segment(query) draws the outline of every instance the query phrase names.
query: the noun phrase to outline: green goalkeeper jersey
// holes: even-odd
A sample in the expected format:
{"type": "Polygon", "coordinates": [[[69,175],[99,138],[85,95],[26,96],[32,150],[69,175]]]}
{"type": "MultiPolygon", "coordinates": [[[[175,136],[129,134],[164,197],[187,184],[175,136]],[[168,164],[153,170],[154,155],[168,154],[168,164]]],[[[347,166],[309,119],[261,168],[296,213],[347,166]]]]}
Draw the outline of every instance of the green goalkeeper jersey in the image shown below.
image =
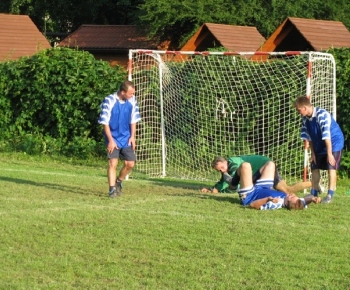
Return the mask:
{"type": "MultiPolygon", "coordinates": [[[[258,170],[267,162],[271,160],[271,159],[265,156],[261,155],[244,155],[240,156],[237,156],[228,158],[228,174],[233,177],[235,173],[238,168],[243,162],[247,162],[251,164],[253,174],[258,170]]],[[[228,183],[224,181],[223,175],[222,174],[221,178],[214,186],[219,192],[224,193],[230,192],[229,184],[228,183]]]]}

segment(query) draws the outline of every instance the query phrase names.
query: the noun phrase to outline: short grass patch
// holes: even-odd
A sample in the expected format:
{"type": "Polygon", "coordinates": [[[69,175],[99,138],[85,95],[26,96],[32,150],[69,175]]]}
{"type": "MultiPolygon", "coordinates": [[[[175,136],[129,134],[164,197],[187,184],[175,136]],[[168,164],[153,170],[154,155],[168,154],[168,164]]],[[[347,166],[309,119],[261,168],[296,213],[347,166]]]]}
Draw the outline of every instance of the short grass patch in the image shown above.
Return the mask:
{"type": "Polygon", "coordinates": [[[0,270],[0,289],[338,289],[350,289],[350,228],[349,224],[350,182],[345,179],[339,180],[334,202],[328,205],[311,205],[309,209],[302,211],[290,211],[283,209],[275,211],[258,211],[241,207],[236,194],[217,195],[201,194],[199,183],[180,180],[135,178],[124,182],[123,197],[109,200],[105,164],[81,165],[53,160],[20,155],[0,155],[0,258],[2,266],[0,270]]]}

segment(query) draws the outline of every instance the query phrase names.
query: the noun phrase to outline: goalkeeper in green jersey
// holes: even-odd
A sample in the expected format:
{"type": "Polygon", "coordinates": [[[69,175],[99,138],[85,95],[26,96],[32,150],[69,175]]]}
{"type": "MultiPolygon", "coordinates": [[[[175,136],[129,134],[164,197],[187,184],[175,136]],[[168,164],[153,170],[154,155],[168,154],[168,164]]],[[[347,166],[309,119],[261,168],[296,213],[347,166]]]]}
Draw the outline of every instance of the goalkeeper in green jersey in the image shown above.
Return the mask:
{"type": "MultiPolygon", "coordinates": [[[[221,179],[215,184],[213,188],[207,188],[205,187],[200,190],[204,193],[210,192],[215,193],[227,193],[231,192],[239,187],[240,179],[240,174],[236,171],[239,171],[241,164],[244,162],[250,163],[252,169],[253,175],[253,184],[260,178],[261,174],[260,169],[268,162],[272,162],[271,158],[261,155],[241,155],[243,156],[238,156],[226,158],[220,156],[215,158],[212,163],[212,167],[217,171],[221,172],[221,179]]],[[[283,192],[287,194],[293,194],[306,188],[311,187],[311,182],[299,182],[289,186],[281,176],[276,168],[275,172],[274,183],[273,187],[277,190],[283,192]]]]}

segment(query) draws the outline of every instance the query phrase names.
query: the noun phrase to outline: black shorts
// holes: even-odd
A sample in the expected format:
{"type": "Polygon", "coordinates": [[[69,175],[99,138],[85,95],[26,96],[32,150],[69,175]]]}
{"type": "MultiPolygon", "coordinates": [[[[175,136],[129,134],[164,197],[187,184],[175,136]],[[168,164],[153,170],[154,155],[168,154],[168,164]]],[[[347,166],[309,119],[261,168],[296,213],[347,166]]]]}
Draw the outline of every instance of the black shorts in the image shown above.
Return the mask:
{"type": "Polygon", "coordinates": [[[341,151],[333,152],[332,153],[336,161],[336,162],[335,166],[330,165],[328,162],[327,158],[327,154],[316,155],[316,165],[312,160],[311,165],[311,170],[317,169],[326,170],[338,170],[340,166],[342,154],[342,149],[341,151]]]}
{"type": "Polygon", "coordinates": [[[120,158],[121,160],[128,161],[136,161],[136,157],[135,152],[130,146],[128,147],[115,149],[110,153],[107,154],[108,159],[116,159],[120,158]]]}
{"type": "Polygon", "coordinates": [[[276,167],[274,179],[274,188],[280,181],[284,180],[283,179],[280,173],[279,172],[277,167],[276,167]]]}
{"type": "MultiPolygon", "coordinates": [[[[274,178],[274,187],[283,179],[280,173],[279,174],[278,168],[276,168],[274,178]]],[[[258,179],[260,179],[261,176],[260,169],[254,173],[252,177],[253,181],[253,184],[255,184],[258,179]]],[[[232,185],[238,185],[240,181],[240,177],[238,176],[237,171],[236,171],[232,179],[232,185]]]]}
{"type": "MultiPolygon", "coordinates": [[[[282,177],[278,170],[278,168],[276,168],[274,178],[274,187],[282,180],[284,179],[282,177]]],[[[261,176],[260,169],[256,171],[253,175],[253,184],[255,184],[258,179],[260,179],[261,176]]]]}

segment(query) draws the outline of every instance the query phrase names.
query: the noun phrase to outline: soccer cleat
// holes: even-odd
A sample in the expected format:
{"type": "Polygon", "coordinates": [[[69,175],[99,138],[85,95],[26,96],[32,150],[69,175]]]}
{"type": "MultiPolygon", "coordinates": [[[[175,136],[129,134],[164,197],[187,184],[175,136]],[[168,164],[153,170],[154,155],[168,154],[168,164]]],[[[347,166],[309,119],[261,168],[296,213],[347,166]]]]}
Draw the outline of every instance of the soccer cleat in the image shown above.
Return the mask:
{"type": "Polygon", "coordinates": [[[248,194],[243,193],[245,194],[239,194],[239,199],[240,197],[241,202],[243,202],[247,195],[248,194]]]}
{"type": "Polygon", "coordinates": [[[122,183],[121,181],[117,181],[116,183],[115,190],[116,188],[115,192],[116,196],[121,196],[122,194],[122,183]]]}
{"type": "Polygon", "coordinates": [[[321,202],[322,203],[328,203],[332,202],[332,196],[329,194],[327,194],[326,197],[323,198],[321,202]]]}
{"type": "Polygon", "coordinates": [[[113,198],[117,197],[116,190],[115,186],[114,188],[112,188],[109,192],[109,197],[112,198],[113,198]]]}

